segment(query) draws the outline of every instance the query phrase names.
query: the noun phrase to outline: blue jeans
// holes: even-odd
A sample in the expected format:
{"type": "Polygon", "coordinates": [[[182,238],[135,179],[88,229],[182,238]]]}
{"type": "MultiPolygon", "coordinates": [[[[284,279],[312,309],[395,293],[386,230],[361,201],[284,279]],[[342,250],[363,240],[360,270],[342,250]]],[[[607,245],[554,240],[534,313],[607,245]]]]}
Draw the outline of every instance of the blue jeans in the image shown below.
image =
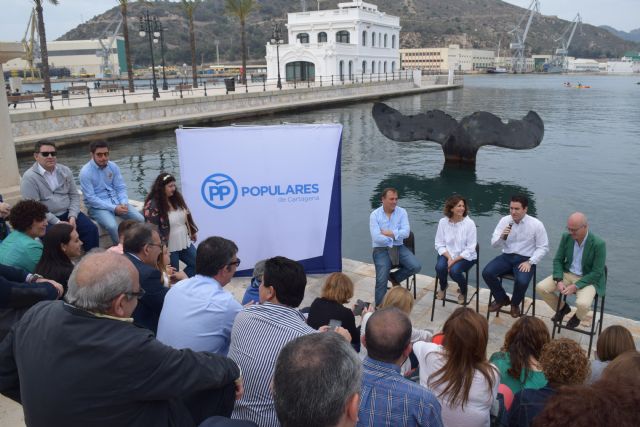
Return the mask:
{"type": "MultiPolygon", "coordinates": [[[[76,221],[76,229],[79,235],[80,240],[83,242],[83,247],[86,253],[99,246],[99,234],[98,229],[94,223],[83,212],[79,212],[76,221]]],[[[68,211],[64,214],[57,217],[62,221],[68,221],[68,211]]]]}
{"type": "MultiPolygon", "coordinates": [[[[103,228],[109,233],[114,245],[117,245],[119,240],[117,231],[118,225],[116,221],[116,216],[114,212],[110,210],[104,209],[89,208],[88,212],[90,217],[96,221],[103,228]]],[[[144,222],[144,217],[134,207],[129,204],[127,214],[118,217],[122,219],[130,219],[139,222],[144,222]]]]}
{"type": "Polygon", "coordinates": [[[450,271],[448,271],[448,262],[446,257],[442,255],[439,255],[437,261],[436,267],[435,268],[438,279],[440,285],[440,289],[444,291],[447,287],[447,274],[457,283],[462,294],[467,295],[467,282],[465,274],[477,261],[477,260],[470,261],[465,259],[461,259],[452,266],[450,271]]]}
{"type": "Polygon", "coordinates": [[[171,266],[177,270],[179,270],[179,261],[184,262],[186,266],[184,270],[185,274],[189,277],[193,277],[195,275],[196,255],[196,250],[195,245],[191,244],[186,248],[179,251],[175,251],[170,253],[170,262],[171,266]]]}
{"type": "Polygon", "coordinates": [[[495,258],[486,265],[482,273],[483,279],[493,294],[497,302],[501,303],[505,301],[508,296],[501,285],[499,276],[506,274],[513,274],[515,279],[514,284],[514,288],[511,301],[511,305],[518,306],[524,298],[527,289],[536,267],[534,264],[529,272],[523,272],[519,271],[518,267],[521,263],[529,260],[529,257],[516,254],[502,254],[495,258]]]}
{"type": "MultiPolygon", "coordinates": [[[[390,277],[390,272],[392,265],[388,252],[388,248],[384,247],[377,247],[373,249],[373,259],[376,271],[375,300],[376,307],[381,304],[387,291],[387,283],[390,277]]],[[[395,281],[400,282],[413,275],[418,273],[421,269],[421,265],[413,253],[406,246],[402,245],[398,246],[400,267],[392,276],[395,281]]]]}

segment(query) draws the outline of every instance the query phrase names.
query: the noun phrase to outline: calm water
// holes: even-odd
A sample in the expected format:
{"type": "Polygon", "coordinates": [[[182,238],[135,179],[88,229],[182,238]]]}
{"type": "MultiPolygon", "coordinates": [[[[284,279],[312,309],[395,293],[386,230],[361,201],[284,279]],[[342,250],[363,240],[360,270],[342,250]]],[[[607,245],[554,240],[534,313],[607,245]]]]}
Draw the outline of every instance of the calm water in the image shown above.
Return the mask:
{"type": "MultiPolygon", "coordinates": [[[[470,214],[478,226],[481,268],[498,252],[489,247],[490,236],[499,218],[508,213],[508,198],[514,192],[526,193],[531,199],[529,212],[544,221],[552,249],[539,266],[538,280],[550,274],[553,255],[569,214],[579,209],[588,215],[592,231],[607,240],[609,275],[606,311],[640,319],[640,270],[632,266],[640,257],[639,226],[634,222],[639,211],[640,127],[640,76],[579,76],[488,76],[466,77],[465,88],[461,90],[390,99],[387,103],[408,115],[430,109],[442,109],[458,119],[477,110],[486,110],[505,118],[521,118],[530,110],[536,110],[545,122],[545,136],[541,145],[534,150],[520,151],[485,147],[480,150],[475,171],[443,167],[443,156],[439,145],[422,141],[401,144],[387,139],[379,133],[371,117],[371,102],[313,112],[247,120],[242,123],[275,124],[285,122],[338,122],[343,124],[343,256],[371,263],[368,215],[377,204],[379,189],[392,185],[400,190],[401,205],[409,211],[411,224],[417,240],[417,255],[423,264],[423,272],[432,276],[435,263],[434,238],[444,199],[454,192],[464,194],[470,202],[470,214]],[[561,83],[568,80],[590,85],[591,89],[564,88],[561,83]]],[[[179,172],[174,132],[164,132],[149,136],[128,138],[113,143],[112,158],[120,165],[130,190],[130,197],[141,199],[158,173],[163,170],[179,172]]],[[[88,159],[87,149],[72,148],[60,151],[59,160],[77,172],[88,159]]],[[[22,172],[32,161],[24,157],[19,164],[22,172]]]]}

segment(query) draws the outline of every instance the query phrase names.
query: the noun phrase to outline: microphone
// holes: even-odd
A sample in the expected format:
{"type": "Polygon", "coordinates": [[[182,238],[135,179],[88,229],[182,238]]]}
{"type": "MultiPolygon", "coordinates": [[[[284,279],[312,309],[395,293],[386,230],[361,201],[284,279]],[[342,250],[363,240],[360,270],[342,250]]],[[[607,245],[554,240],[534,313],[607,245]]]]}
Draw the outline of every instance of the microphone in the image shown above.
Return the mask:
{"type": "MultiPolygon", "coordinates": [[[[505,234],[504,231],[501,237],[503,240],[507,240],[508,236],[508,234],[505,234]]],[[[514,222],[510,222],[506,230],[511,230],[513,223],[514,222]]]]}

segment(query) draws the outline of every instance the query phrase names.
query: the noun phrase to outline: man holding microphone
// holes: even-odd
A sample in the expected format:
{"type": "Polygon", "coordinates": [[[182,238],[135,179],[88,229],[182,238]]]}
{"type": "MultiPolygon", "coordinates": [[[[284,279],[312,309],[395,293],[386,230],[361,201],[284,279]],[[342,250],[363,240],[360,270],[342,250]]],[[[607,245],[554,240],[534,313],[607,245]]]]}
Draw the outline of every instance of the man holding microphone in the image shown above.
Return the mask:
{"type": "Polygon", "coordinates": [[[519,306],[523,299],[536,266],[548,251],[548,239],[546,231],[542,222],[535,218],[527,215],[528,205],[528,199],[522,195],[513,195],[510,202],[510,214],[500,220],[493,233],[491,240],[492,247],[502,249],[502,254],[495,258],[486,265],[482,273],[484,281],[491,290],[495,299],[489,306],[489,312],[495,312],[504,306],[511,305],[511,317],[518,318],[521,314],[519,306]],[[499,277],[505,274],[514,274],[514,290],[511,300],[500,283],[499,277]]]}

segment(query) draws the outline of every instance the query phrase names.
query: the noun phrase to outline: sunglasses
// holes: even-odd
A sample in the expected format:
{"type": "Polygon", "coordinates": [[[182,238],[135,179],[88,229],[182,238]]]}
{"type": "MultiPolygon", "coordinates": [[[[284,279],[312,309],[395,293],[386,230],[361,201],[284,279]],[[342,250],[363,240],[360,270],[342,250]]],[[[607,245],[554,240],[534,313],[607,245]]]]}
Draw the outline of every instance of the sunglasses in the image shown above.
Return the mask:
{"type": "Polygon", "coordinates": [[[235,265],[237,268],[240,265],[241,261],[239,258],[235,261],[231,262],[226,265],[229,266],[229,267],[235,265]]]}
{"type": "Polygon", "coordinates": [[[48,152],[39,152],[38,154],[43,157],[55,157],[57,156],[57,152],[55,151],[52,151],[48,152]]]}

